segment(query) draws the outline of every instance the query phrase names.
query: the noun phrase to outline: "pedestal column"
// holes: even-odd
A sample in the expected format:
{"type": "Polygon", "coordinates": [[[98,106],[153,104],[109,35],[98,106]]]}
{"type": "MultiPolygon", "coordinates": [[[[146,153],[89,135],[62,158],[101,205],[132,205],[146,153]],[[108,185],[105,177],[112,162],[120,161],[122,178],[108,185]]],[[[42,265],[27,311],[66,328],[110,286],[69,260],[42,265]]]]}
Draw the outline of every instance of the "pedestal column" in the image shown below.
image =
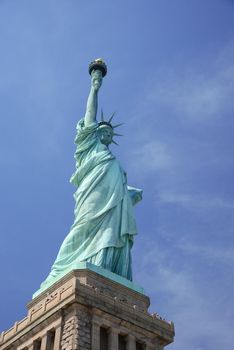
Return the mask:
{"type": "Polygon", "coordinates": [[[58,326],[55,330],[54,346],[54,350],[60,350],[61,338],[62,330],[61,326],[62,325],[58,326]]]}
{"type": "Polygon", "coordinates": [[[109,332],[108,348],[112,350],[118,350],[118,331],[116,329],[112,328],[111,328],[109,332]]]}
{"type": "Polygon", "coordinates": [[[98,322],[94,321],[92,323],[92,350],[101,350],[100,347],[100,324],[98,322]]]}
{"type": "Polygon", "coordinates": [[[41,342],[40,350],[47,350],[49,346],[49,339],[50,341],[48,334],[46,334],[42,337],[41,342]]]}
{"type": "Polygon", "coordinates": [[[127,350],[136,350],[136,340],[134,336],[129,334],[127,337],[127,350]]]}

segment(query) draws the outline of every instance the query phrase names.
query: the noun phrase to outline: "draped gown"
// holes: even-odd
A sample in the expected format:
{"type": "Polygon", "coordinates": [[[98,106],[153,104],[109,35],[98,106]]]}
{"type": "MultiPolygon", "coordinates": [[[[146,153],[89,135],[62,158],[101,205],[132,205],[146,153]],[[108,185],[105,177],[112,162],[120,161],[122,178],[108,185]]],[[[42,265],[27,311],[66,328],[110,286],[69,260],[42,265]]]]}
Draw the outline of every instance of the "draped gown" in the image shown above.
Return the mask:
{"type": "Polygon", "coordinates": [[[104,268],[110,271],[118,274],[132,281],[131,254],[131,249],[133,242],[133,238],[136,233],[136,226],[133,214],[133,205],[141,199],[142,191],[138,189],[127,186],[126,178],[126,174],[118,161],[113,155],[107,146],[101,143],[97,132],[98,124],[94,123],[86,128],[83,118],[78,122],[77,129],[77,134],[75,140],[77,146],[75,154],[76,164],[76,170],[69,181],[77,187],[77,189],[74,195],[75,203],[75,219],[70,231],[62,244],[57,257],[46,280],[40,285],[43,286],[74,266],[74,263],[86,261],[104,268]]]}

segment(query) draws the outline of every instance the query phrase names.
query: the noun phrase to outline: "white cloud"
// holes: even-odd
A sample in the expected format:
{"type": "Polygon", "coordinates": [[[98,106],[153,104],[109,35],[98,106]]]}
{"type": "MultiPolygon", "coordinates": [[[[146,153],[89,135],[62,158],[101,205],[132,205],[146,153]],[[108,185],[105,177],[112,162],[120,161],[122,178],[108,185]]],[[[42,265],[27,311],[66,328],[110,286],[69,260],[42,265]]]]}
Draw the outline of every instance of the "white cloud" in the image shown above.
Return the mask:
{"type": "MultiPolygon", "coordinates": [[[[174,344],[170,345],[170,349],[177,350],[197,350],[201,349],[208,350],[217,350],[221,348],[231,348],[232,344],[232,332],[233,314],[229,312],[229,307],[223,308],[223,304],[218,302],[221,298],[219,292],[223,289],[220,285],[220,291],[216,290],[209,290],[209,285],[204,286],[201,280],[200,284],[195,281],[190,271],[185,269],[179,270],[177,265],[171,257],[170,250],[157,247],[147,244],[147,254],[143,257],[141,266],[138,271],[138,275],[147,287],[149,294],[154,296],[155,302],[159,294],[164,302],[161,301],[161,307],[164,311],[175,324],[176,335],[174,344]],[[210,295],[209,299],[206,295],[210,295]]],[[[152,312],[158,311],[153,304],[152,312]]],[[[163,313],[162,317],[166,316],[163,313]]]]}
{"type": "Polygon", "coordinates": [[[226,200],[222,198],[218,197],[214,197],[202,195],[193,194],[173,193],[167,193],[165,192],[158,195],[157,196],[157,200],[159,200],[164,203],[173,203],[182,205],[188,207],[186,206],[192,207],[215,208],[234,209],[234,202],[226,200]]]}
{"type": "Polygon", "coordinates": [[[217,247],[213,246],[212,242],[208,245],[205,246],[197,243],[196,244],[191,242],[185,242],[182,240],[176,244],[176,247],[184,251],[189,254],[198,255],[212,262],[214,262],[230,265],[232,268],[234,264],[234,251],[233,247],[225,247],[225,249],[219,246],[217,247]]]}
{"type": "Polygon", "coordinates": [[[179,68],[175,71],[165,71],[157,72],[157,83],[148,96],[151,104],[153,101],[159,105],[163,105],[172,110],[182,118],[200,122],[215,117],[223,117],[223,111],[232,111],[233,104],[234,82],[234,43],[232,42],[210,62],[209,72],[208,70],[199,71],[197,67],[194,69],[183,67],[179,68]]]}
{"type": "Polygon", "coordinates": [[[156,141],[152,141],[147,143],[133,151],[130,156],[130,166],[139,170],[140,167],[142,176],[147,172],[147,173],[155,171],[168,171],[172,168],[175,161],[172,155],[172,153],[167,145],[161,142],[156,141]]]}

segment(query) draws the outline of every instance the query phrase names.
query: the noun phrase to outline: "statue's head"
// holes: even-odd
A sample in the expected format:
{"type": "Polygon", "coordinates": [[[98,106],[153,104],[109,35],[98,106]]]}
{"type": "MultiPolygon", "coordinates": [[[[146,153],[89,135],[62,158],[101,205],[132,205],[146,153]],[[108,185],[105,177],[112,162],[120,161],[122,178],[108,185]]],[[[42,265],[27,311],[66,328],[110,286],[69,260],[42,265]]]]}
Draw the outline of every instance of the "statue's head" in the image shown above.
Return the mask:
{"type": "Polygon", "coordinates": [[[101,71],[97,69],[93,69],[91,73],[92,81],[92,85],[98,89],[101,87],[102,83],[103,76],[101,71]]]}
{"type": "Polygon", "coordinates": [[[112,143],[119,145],[113,140],[113,136],[122,136],[122,135],[115,132],[114,129],[118,127],[123,124],[112,125],[111,122],[113,118],[115,113],[113,113],[109,120],[104,120],[103,109],[101,112],[101,120],[98,124],[98,134],[101,141],[101,142],[107,146],[112,143]]]}
{"type": "Polygon", "coordinates": [[[98,133],[101,143],[105,144],[107,146],[112,143],[113,139],[114,132],[112,126],[102,123],[104,124],[99,125],[98,129],[98,133]]]}

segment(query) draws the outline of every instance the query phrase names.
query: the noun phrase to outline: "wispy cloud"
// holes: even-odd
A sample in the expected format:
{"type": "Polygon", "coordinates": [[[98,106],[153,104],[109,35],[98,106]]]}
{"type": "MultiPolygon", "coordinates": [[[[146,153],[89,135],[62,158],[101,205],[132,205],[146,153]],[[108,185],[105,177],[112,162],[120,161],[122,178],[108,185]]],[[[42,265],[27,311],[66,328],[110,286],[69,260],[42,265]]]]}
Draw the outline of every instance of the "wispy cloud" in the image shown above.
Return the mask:
{"type": "MultiPolygon", "coordinates": [[[[185,267],[181,270],[171,256],[171,252],[169,248],[151,247],[148,243],[147,248],[147,253],[143,258],[141,267],[138,271],[138,275],[144,282],[148,289],[149,294],[154,296],[157,301],[157,295],[161,295],[160,305],[168,317],[168,314],[175,323],[176,333],[175,343],[169,348],[184,350],[186,349],[195,350],[217,349],[225,347],[229,348],[232,343],[232,327],[233,315],[221,304],[222,297],[218,295],[218,291],[214,294],[210,294],[209,299],[207,297],[211,291],[205,289],[210,287],[203,284],[197,284],[190,271],[185,267]],[[222,339],[219,337],[222,332],[222,339]]],[[[152,305],[153,311],[158,311],[156,305],[152,305]]],[[[221,286],[220,292],[223,290],[221,286]]]]}
{"type": "Polygon", "coordinates": [[[226,265],[230,265],[232,268],[234,265],[234,251],[233,247],[228,247],[223,248],[219,246],[215,246],[211,243],[210,245],[205,246],[202,244],[189,242],[189,241],[185,242],[184,240],[179,240],[181,241],[177,242],[176,247],[182,250],[188,254],[195,255],[205,258],[205,259],[210,261],[213,263],[215,262],[220,264],[221,263],[226,265]]]}
{"type": "Polygon", "coordinates": [[[157,197],[157,202],[158,200],[163,203],[180,204],[178,205],[193,207],[214,208],[234,209],[234,202],[229,200],[224,199],[219,197],[214,197],[203,195],[192,194],[174,193],[160,193],[157,197]]]}
{"type": "Polygon", "coordinates": [[[161,72],[157,72],[158,76],[157,83],[148,95],[148,100],[156,102],[159,105],[164,105],[173,110],[180,118],[188,120],[201,122],[208,119],[216,117],[223,117],[223,112],[232,111],[233,105],[234,81],[234,43],[232,42],[220,52],[211,61],[208,69],[199,70],[198,68],[192,70],[190,67],[182,67],[176,70],[167,70],[161,69],[161,72]]]}
{"type": "Polygon", "coordinates": [[[147,143],[136,149],[131,152],[129,165],[131,166],[133,170],[137,170],[141,169],[141,176],[145,176],[147,174],[156,172],[160,171],[161,172],[167,171],[168,173],[172,168],[176,161],[172,154],[172,152],[169,147],[169,146],[162,142],[156,141],[151,141],[147,143]]]}

